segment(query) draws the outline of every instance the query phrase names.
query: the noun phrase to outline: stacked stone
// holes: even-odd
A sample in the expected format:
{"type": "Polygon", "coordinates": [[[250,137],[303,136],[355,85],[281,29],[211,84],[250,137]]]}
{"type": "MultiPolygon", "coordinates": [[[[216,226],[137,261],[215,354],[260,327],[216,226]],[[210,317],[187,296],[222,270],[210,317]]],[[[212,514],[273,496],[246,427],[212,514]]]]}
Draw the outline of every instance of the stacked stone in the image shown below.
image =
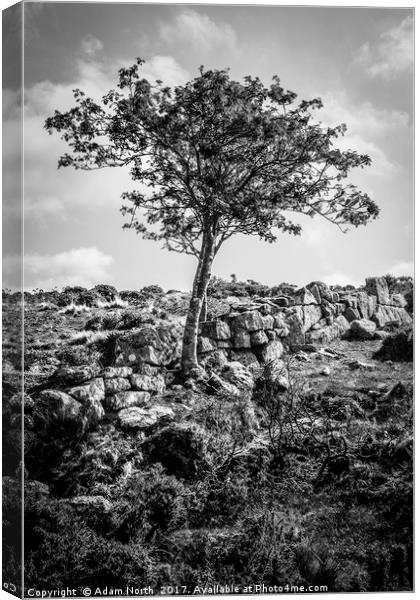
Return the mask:
{"type": "MultiPolygon", "coordinates": [[[[391,323],[408,326],[413,321],[405,309],[406,303],[402,294],[390,294],[385,278],[371,278],[366,280],[366,289],[337,292],[318,281],[298,290],[291,290],[290,297],[264,298],[242,303],[235,301],[221,318],[202,323],[198,340],[198,354],[202,363],[213,359],[226,373],[226,382],[214,380],[215,387],[227,386],[237,390],[249,389],[250,383],[264,367],[280,382],[284,347],[294,348],[309,343],[327,343],[344,335],[366,340],[382,336],[382,328],[391,323]]],[[[60,368],[54,377],[59,389],[46,389],[39,395],[48,416],[61,422],[86,427],[98,424],[105,417],[105,411],[117,414],[117,421],[123,429],[141,430],[174,416],[173,410],[162,402],[161,394],[165,391],[168,368],[181,358],[183,324],[174,322],[155,326],[145,325],[136,330],[121,334],[116,343],[116,366],[101,370],[99,365],[60,368]]]]}
{"type": "Polygon", "coordinates": [[[202,323],[198,345],[198,353],[204,361],[207,355],[216,353],[234,360],[240,355],[247,365],[257,360],[262,363],[280,356],[284,345],[291,348],[308,343],[326,343],[345,336],[350,336],[360,339],[370,339],[381,336],[375,331],[391,323],[406,325],[411,324],[411,318],[405,309],[406,303],[402,294],[390,294],[385,278],[368,278],[365,289],[350,291],[333,291],[323,282],[312,282],[307,286],[293,292],[290,297],[266,298],[242,305],[235,303],[231,305],[231,311],[218,319],[202,323]]]}
{"type": "Polygon", "coordinates": [[[103,370],[97,365],[60,368],[54,375],[54,379],[60,389],[50,389],[42,391],[39,398],[45,403],[47,412],[53,420],[58,419],[62,422],[78,424],[84,427],[90,427],[102,421],[106,412],[117,413],[118,421],[121,428],[135,430],[149,427],[166,417],[173,417],[174,413],[169,407],[159,404],[159,396],[165,391],[166,385],[162,368],[155,364],[161,362],[157,357],[163,346],[157,333],[149,329],[137,332],[137,337],[131,345],[127,335],[123,338],[124,350],[129,349],[129,358],[133,353],[136,360],[128,360],[136,365],[135,373],[132,366],[124,366],[108,367],[103,370]],[[151,404],[152,396],[156,398],[151,404]],[[159,343],[155,353],[155,346],[159,343]]]}
{"type": "Polygon", "coordinates": [[[366,289],[367,293],[376,298],[377,302],[375,310],[372,319],[376,324],[379,329],[392,322],[395,322],[400,325],[409,325],[412,321],[405,309],[407,302],[402,294],[390,294],[388,288],[385,278],[370,278],[366,280],[366,289]]]}
{"type": "Polygon", "coordinates": [[[283,347],[278,338],[288,333],[285,321],[282,314],[274,315],[270,314],[272,308],[265,304],[261,304],[258,310],[247,310],[243,312],[236,311],[229,314],[226,321],[218,320],[208,321],[201,324],[201,330],[198,342],[198,354],[204,354],[218,350],[231,351],[233,355],[251,350],[261,356],[262,361],[265,362],[275,355],[282,355],[283,347]]]}
{"type": "Polygon", "coordinates": [[[40,392],[40,400],[45,404],[47,412],[52,418],[62,422],[85,427],[97,424],[105,415],[102,403],[105,397],[105,390],[103,378],[99,377],[100,371],[99,364],[74,367],[66,367],[58,370],[54,376],[65,390],[50,389],[40,392]]]}
{"type": "Polygon", "coordinates": [[[161,367],[176,361],[181,355],[181,350],[183,331],[183,326],[179,323],[174,322],[163,325],[151,326],[153,325],[145,325],[134,331],[129,331],[119,337],[116,346],[116,366],[128,365],[132,366],[135,371],[143,365],[147,364],[153,367],[161,367]]]}

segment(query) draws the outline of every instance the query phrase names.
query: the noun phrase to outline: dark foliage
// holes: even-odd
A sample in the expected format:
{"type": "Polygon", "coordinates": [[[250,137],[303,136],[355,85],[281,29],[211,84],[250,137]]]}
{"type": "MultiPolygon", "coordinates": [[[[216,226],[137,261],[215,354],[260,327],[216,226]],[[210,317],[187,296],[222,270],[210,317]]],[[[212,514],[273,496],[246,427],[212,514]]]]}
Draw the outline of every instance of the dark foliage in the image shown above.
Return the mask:
{"type": "Polygon", "coordinates": [[[99,284],[95,286],[94,286],[91,291],[96,294],[97,294],[101,297],[106,301],[111,301],[118,295],[118,291],[117,290],[114,286],[105,284],[99,284]]]}
{"type": "Polygon", "coordinates": [[[253,579],[269,585],[283,585],[285,581],[306,585],[327,585],[330,591],[410,590],[412,585],[411,561],[412,553],[412,450],[407,433],[411,426],[411,390],[398,384],[376,404],[368,396],[346,401],[348,409],[342,411],[331,394],[311,395],[291,371],[291,389],[283,393],[269,383],[259,386],[254,398],[197,397],[188,422],[164,427],[145,439],[140,436],[127,436],[109,423],[86,435],[66,437],[63,431],[50,429],[36,446],[36,461],[27,463],[31,475],[48,483],[49,493],[37,481],[28,486],[26,523],[28,539],[26,547],[27,581],[36,581],[39,586],[60,586],[70,578],[77,586],[119,585],[145,581],[152,585],[195,585],[232,579],[243,582],[253,579]],[[104,500],[76,508],[66,499],[77,496],[104,500]],[[363,406],[372,416],[359,420],[363,406]],[[38,468],[45,463],[47,451],[50,470],[38,468]]]}
{"type": "Polygon", "coordinates": [[[94,363],[98,357],[94,349],[88,346],[80,344],[76,344],[78,345],[64,346],[57,352],[56,356],[61,364],[72,366],[79,366],[94,363]]]}
{"type": "MultiPolygon", "coordinates": [[[[7,450],[15,468],[6,472],[4,510],[8,570],[19,568],[12,533],[20,516],[15,503],[20,455],[19,444],[13,446],[13,432],[19,433],[21,401],[25,403],[26,441],[26,533],[25,556],[27,585],[47,588],[62,587],[70,581],[76,586],[173,585],[195,586],[224,581],[247,582],[251,580],[269,585],[328,585],[330,592],[405,591],[412,589],[413,456],[412,427],[412,386],[406,382],[411,365],[375,363],[382,379],[387,373],[385,390],[377,371],[349,371],[345,357],[328,359],[340,368],[340,377],[331,376],[323,389],[313,376],[301,376],[306,363],[299,362],[299,355],[283,356],[288,388],[276,381],[270,364],[258,379],[252,393],[243,390],[238,397],[209,391],[204,382],[194,390],[179,387],[165,394],[177,414],[173,422],[140,432],[121,432],[115,413],[108,412],[95,430],[85,430],[80,422],[60,421],[38,395],[52,380],[36,383],[22,399],[10,382],[4,383],[3,421],[7,431],[7,450]]],[[[103,367],[115,363],[115,341],[123,328],[143,325],[149,313],[137,308],[98,311],[89,321],[89,329],[107,333],[93,336],[83,345],[63,345],[57,355],[63,364],[86,364],[99,356],[103,367]]],[[[315,350],[307,358],[312,366],[317,363],[315,350]]],[[[215,364],[211,367],[223,378],[225,371],[215,364]]],[[[80,314],[75,322],[81,328],[86,317],[80,314]]],[[[152,394],[151,404],[161,401],[152,394]]],[[[349,352],[358,351],[354,341],[349,352]]],[[[277,289],[281,296],[286,284],[277,289]]]]}
{"type": "Polygon", "coordinates": [[[401,361],[413,361],[413,332],[412,328],[407,328],[396,333],[392,334],[384,340],[382,346],[376,354],[376,358],[384,360],[401,361]]]}
{"type": "Polygon", "coordinates": [[[119,335],[111,332],[104,338],[96,340],[93,345],[99,352],[101,357],[100,362],[105,367],[114,365],[116,358],[116,347],[119,335]]]}
{"type": "Polygon", "coordinates": [[[160,463],[170,475],[174,475],[180,479],[195,479],[206,468],[207,464],[205,452],[206,441],[204,432],[198,427],[186,424],[182,425],[169,426],[161,430],[147,440],[143,446],[143,450],[148,460],[152,463],[160,463]]]}

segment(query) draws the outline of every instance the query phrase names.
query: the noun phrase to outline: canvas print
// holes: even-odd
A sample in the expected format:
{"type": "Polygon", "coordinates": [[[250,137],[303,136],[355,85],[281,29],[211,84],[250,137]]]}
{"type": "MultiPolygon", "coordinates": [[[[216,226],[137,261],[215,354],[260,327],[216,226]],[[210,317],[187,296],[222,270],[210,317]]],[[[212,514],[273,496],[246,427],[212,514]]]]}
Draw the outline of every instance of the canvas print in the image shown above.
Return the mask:
{"type": "Polygon", "coordinates": [[[3,591],[26,598],[366,592],[397,592],[413,590],[413,8],[44,2],[24,2],[3,12],[3,591]]]}

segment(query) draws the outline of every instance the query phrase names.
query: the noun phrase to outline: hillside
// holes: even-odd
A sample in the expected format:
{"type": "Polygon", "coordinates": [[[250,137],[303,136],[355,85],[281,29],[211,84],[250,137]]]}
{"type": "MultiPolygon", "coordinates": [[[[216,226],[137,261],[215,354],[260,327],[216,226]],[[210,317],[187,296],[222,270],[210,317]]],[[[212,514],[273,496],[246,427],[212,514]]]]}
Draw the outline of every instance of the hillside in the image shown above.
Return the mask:
{"type": "MultiPolygon", "coordinates": [[[[200,375],[194,379],[182,379],[179,362],[188,294],[152,286],[138,291],[119,291],[103,284],[90,290],[72,287],[61,291],[25,293],[25,551],[27,587],[152,587],[156,593],[171,593],[166,586],[179,586],[175,593],[188,593],[218,585],[255,585],[278,586],[327,586],[328,591],[399,591],[412,589],[412,280],[387,278],[370,278],[362,288],[340,288],[314,282],[303,288],[285,284],[272,288],[253,282],[212,280],[209,290],[208,313],[199,336],[200,375]]],[[[20,296],[6,291],[3,295],[3,418],[8,469],[3,468],[6,524],[5,540],[11,539],[5,561],[11,574],[16,564],[11,532],[20,518],[16,507],[21,397],[18,390],[20,353],[16,329],[20,296]]]]}

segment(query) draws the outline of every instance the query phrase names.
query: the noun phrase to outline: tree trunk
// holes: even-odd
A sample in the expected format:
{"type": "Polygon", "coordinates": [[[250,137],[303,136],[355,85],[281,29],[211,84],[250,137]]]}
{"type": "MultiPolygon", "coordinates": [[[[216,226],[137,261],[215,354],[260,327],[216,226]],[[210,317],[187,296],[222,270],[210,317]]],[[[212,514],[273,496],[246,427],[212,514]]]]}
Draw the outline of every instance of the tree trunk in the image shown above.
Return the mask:
{"type": "Polygon", "coordinates": [[[215,249],[215,237],[213,233],[208,231],[203,234],[202,247],[200,253],[197,270],[194,279],[193,287],[184,332],[181,364],[184,375],[188,376],[194,368],[198,368],[197,351],[197,342],[200,318],[202,310],[203,304],[211,274],[211,269],[214,257],[215,249]]]}
{"type": "Polygon", "coordinates": [[[208,299],[207,288],[206,290],[202,301],[202,305],[199,319],[200,323],[205,321],[207,320],[208,306],[208,299]]]}

